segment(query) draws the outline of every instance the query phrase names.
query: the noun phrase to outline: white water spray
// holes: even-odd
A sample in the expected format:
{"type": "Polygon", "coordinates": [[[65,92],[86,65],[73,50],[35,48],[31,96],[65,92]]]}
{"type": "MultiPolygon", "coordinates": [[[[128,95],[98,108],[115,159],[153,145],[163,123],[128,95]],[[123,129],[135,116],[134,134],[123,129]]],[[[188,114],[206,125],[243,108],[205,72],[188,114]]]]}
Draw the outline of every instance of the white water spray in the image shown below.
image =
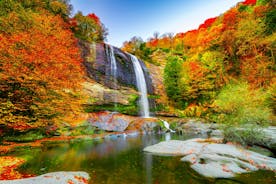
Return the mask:
{"type": "Polygon", "coordinates": [[[175,131],[171,129],[169,123],[167,121],[160,119],[163,123],[164,127],[171,132],[175,132],[175,131]]]}

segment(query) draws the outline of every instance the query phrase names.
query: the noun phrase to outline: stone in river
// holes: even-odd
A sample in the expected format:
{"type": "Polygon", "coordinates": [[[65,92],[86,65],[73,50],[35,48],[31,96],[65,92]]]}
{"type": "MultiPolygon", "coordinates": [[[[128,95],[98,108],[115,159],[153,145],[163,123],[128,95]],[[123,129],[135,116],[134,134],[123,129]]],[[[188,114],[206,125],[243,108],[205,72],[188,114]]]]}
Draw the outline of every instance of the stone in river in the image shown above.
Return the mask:
{"type": "Polygon", "coordinates": [[[276,171],[276,159],[274,158],[265,156],[238,146],[227,144],[221,144],[219,138],[214,139],[192,139],[184,141],[174,140],[163,142],[144,148],[144,151],[149,152],[160,155],[181,155],[185,156],[180,160],[191,163],[191,168],[198,172],[200,174],[206,177],[222,178],[226,178],[233,177],[237,174],[251,172],[260,169],[276,171]]]}

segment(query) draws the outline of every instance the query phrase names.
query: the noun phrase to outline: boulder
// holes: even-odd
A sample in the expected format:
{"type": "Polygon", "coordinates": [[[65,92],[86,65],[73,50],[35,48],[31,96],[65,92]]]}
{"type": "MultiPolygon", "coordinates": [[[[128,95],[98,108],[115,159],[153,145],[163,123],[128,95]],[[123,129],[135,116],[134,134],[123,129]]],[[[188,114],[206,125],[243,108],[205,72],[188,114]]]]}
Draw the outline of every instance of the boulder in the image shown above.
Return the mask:
{"type": "Polygon", "coordinates": [[[87,121],[93,126],[97,127],[102,130],[120,132],[122,132],[128,127],[129,123],[135,119],[135,117],[125,115],[117,113],[118,112],[112,112],[104,111],[106,112],[90,113],[87,121]]]}
{"type": "Polygon", "coordinates": [[[201,139],[197,138],[184,141],[173,140],[162,142],[158,144],[146,147],[143,151],[154,153],[152,154],[171,155],[177,155],[184,156],[181,160],[186,162],[190,162],[193,169],[202,175],[206,177],[225,178],[233,177],[237,174],[255,171],[259,169],[264,169],[269,170],[276,171],[276,159],[274,158],[265,156],[260,154],[235,145],[223,144],[220,143],[222,140],[218,138],[206,139],[201,139]]]}
{"type": "Polygon", "coordinates": [[[21,179],[11,180],[1,180],[0,183],[3,184],[52,184],[56,183],[61,184],[88,184],[89,176],[89,174],[85,172],[67,172],[61,171],[63,172],[55,172],[49,173],[34,177],[21,179]]]}
{"type": "Polygon", "coordinates": [[[218,126],[216,124],[208,123],[204,123],[200,121],[196,121],[196,120],[191,119],[187,121],[189,122],[184,123],[186,122],[179,123],[176,128],[177,133],[178,132],[190,134],[194,134],[204,136],[212,136],[221,137],[223,136],[221,131],[219,129],[218,131],[218,126]]]}
{"type": "Polygon", "coordinates": [[[131,124],[129,126],[128,130],[137,130],[143,133],[144,134],[160,133],[162,130],[161,126],[160,125],[160,120],[157,118],[138,118],[131,122],[131,124]]]}
{"type": "Polygon", "coordinates": [[[268,127],[263,129],[263,130],[265,137],[265,142],[264,140],[265,145],[263,145],[267,147],[272,151],[273,151],[274,154],[276,154],[276,127],[274,126],[270,126],[268,127]]]}

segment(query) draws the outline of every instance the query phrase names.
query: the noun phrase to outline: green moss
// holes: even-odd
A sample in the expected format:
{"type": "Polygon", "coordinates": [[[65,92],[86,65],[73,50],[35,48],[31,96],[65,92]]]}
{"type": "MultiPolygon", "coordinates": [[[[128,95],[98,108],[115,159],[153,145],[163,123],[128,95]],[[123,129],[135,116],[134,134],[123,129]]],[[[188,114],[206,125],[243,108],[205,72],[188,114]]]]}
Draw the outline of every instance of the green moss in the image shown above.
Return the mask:
{"type": "Polygon", "coordinates": [[[39,130],[33,130],[31,131],[30,131],[26,133],[21,133],[17,135],[4,136],[6,137],[2,138],[7,141],[20,142],[30,142],[40,139],[47,137],[39,130]]]}
{"type": "Polygon", "coordinates": [[[135,105],[126,105],[111,103],[112,104],[95,105],[88,105],[84,107],[85,112],[89,113],[93,112],[106,111],[114,111],[119,112],[124,114],[133,115],[137,115],[138,113],[138,107],[135,105]]]}
{"type": "Polygon", "coordinates": [[[165,112],[169,111],[169,107],[167,105],[159,103],[160,104],[156,104],[153,108],[150,109],[151,112],[156,112],[165,111],[165,112]]]}
{"type": "Polygon", "coordinates": [[[137,115],[139,111],[139,109],[137,105],[138,95],[134,94],[130,95],[129,96],[129,100],[128,98],[129,103],[128,105],[124,105],[116,103],[112,103],[99,105],[85,105],[84,108],[85,112],[89,113],[93,112],[106,111],[114,111],[119,112],[123,114],[132,115],[137,115]]]}

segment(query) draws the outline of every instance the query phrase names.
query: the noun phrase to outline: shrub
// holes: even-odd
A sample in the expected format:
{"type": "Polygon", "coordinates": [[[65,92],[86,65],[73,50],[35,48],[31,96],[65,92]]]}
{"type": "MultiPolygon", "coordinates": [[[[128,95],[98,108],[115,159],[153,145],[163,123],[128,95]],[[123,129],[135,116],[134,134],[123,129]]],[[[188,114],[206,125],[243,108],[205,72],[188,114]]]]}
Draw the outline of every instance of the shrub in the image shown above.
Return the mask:
{"type": "Polygon", "coordinates": [[[263,90],[259,89],[257,90],[253,89],[249,89],[249,85],[246,83],[230,83],[223,88],[220,93],[217,97],[214,103],[217,113],[216,118],[216,122],[221,123],[235,125],[235,126],[249,124],[247,123],[252,123],[257,124],[262,126],[266,124],[271,121],[271,117],[272,115],[271,110],[266,102],[267,94],[263,90]]]}
{"type": "Polygon", "coordinates": [[[233,127],[228,125],[229,126],[225,125],[223,129],[224,139],[225,142],[237,142],[243,145],[252,145],[256,144],[259,145],[264,145],[264,141],[265,137],[264,133],[262,130],[260,126],[254,125],[249,125],[245,126],[245,125],[238,128],[233,127]]]}
{"type": "Polygon", "coordinates": [[[271,110],[266,102],[267,97],[267,93],[260,89],[256,90],[254,89],[250,89],[248,83],[230,83],[223,88],[220,93],[217,97],[214,103],[216,113],[213,117],[213,121],[223,124],[223,128],[224,136],[225,141],[238,142],[242,144],[261,144],[263,141],[264,135],[262,132],[262,127],[268,124],[271,120],[272,114],[271,110]]]}

